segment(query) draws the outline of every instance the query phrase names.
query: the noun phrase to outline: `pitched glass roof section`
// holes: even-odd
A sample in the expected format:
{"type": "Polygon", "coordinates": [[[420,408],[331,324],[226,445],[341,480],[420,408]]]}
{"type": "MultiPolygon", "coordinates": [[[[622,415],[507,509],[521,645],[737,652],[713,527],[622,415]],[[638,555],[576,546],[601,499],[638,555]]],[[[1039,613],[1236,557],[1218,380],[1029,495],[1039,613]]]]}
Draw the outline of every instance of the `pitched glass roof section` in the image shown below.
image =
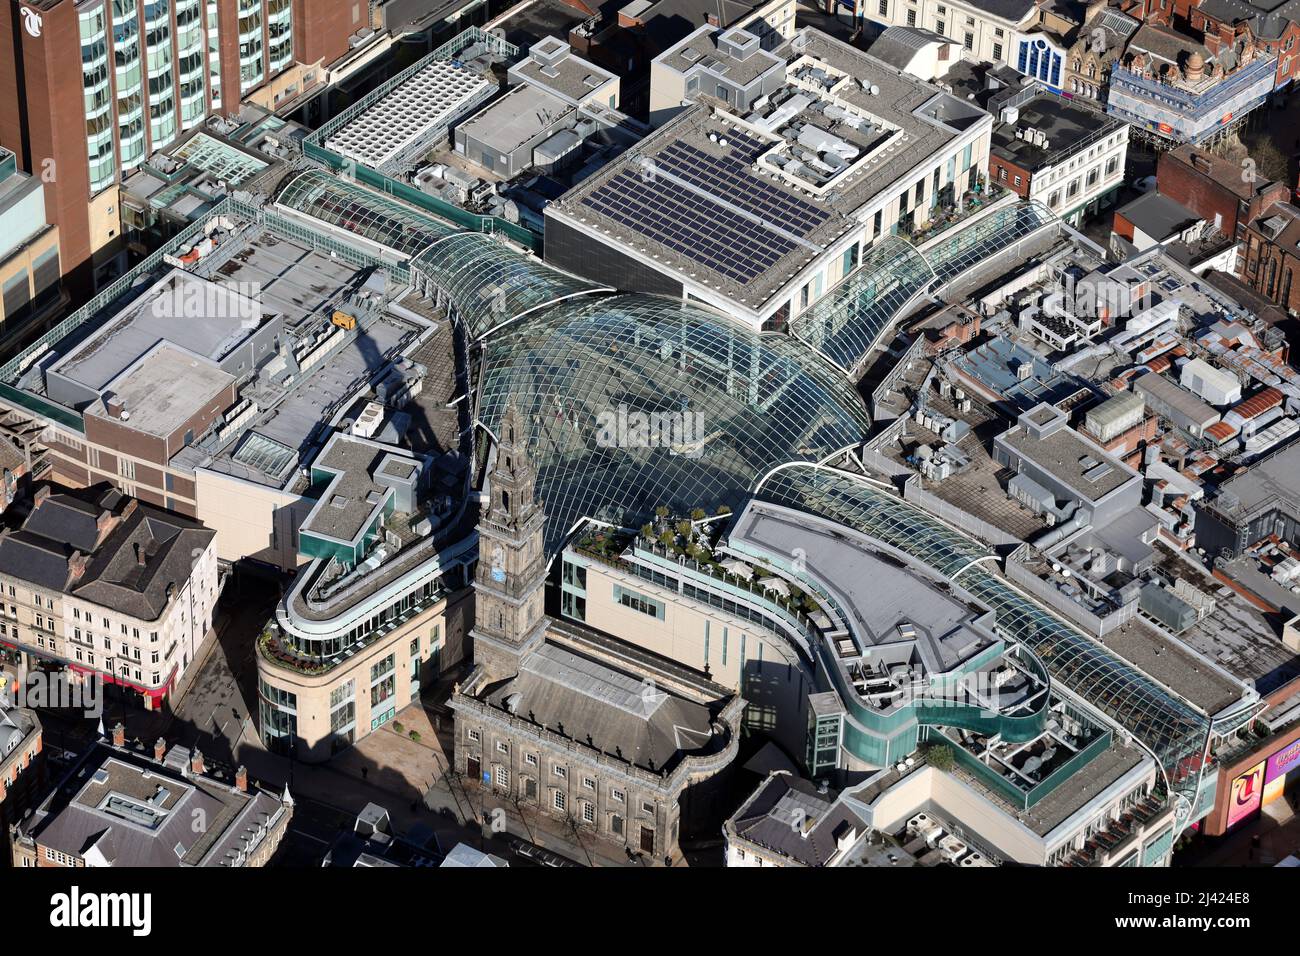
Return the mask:
{"type": "Polygon", "coordinates": [[[803,344],[784,336],[755,334],[702,307],[658,296],[632,294],[562,302],[508,327],[487,341],[478,420],[493,431],[511,401],[530,424],[530,452],[538,469],[538,489],[547,509],[547,550],[553,553],[577,519],[584,516],[634,526],[648,519],[660,504],[682,512],[726,504],[737,510],[758,478],[776,465],[792,461],[819,461],[863,439],[870,420],[850,382],[803,344]]]}
{"type": "Polygon", "coordinates": [[[909,243],[896,237],[888,237],[867,251],[857,269],[791,323],[791,333],[806,342],[847,373],[855,373],[893,321],[913,298],[926,290],[935,277],[926,259],[909,243]]]}
{"type": "Polygon", "coordinates": [[[451,300],[471,339],[475,340],[526,312],[572,295],[615,290],[570,275],[511,249],[492,237],[479,233],[460,233],[438,241],[419,255],[412,265],[451,300]]]}
{"type": "Polygon", "coordinates": [[[267,168],[268,163],[200,131],[173,151],[173,156],[198,167],[216,177],[227,181],[232,187],[236,187],[247,179],[267,168]]]}
{"type": "Polygon", "coordinates": [[[415,255],[439,238],[450,235],[458,230],[395,200],[313,168],[303,172],[284,187],[276,201],[280,206],[362,237],[408,257],[415,255]]]}
{"type": "Polygon", "coordinates": [[[297,454],[291,449],[279,442],[255,432],[249,432],[237,450],[233,453],[232,458],[273,478],[278,478],[284,475],[290,465],[297,460],[297,454]]]}
{"type": "Polygon", "coordinates": [[[1056,216],[1042,203],[1032,200],[1026,200],[1002,208],[969,225],[955,231],[954,235],[925,248],[924,254],[939,281],[946,284],[985,260],[1031,235],[1047,225],[1060,222],[1056,216]]]}
{"type": "Polygon", "coordinates": [[[844,473],[797,465],[774,472],[755,493],[759,498],[827,517],[873,536],[924,561],[946,576],[959,576],[961,585],[994,611],[999,629],[1031,650],[1046,664],[1054,680],[1075,692],[1132,733],[1155,754],[1164,769],[1172,789],[1187,799],[1184,810],[1189,812],[1197,790],[1202,755],[1211,721],[1141,672],[1039,606],[985,566],[970,562],[992,554],[970,539],[904,501],[844,473]]]}

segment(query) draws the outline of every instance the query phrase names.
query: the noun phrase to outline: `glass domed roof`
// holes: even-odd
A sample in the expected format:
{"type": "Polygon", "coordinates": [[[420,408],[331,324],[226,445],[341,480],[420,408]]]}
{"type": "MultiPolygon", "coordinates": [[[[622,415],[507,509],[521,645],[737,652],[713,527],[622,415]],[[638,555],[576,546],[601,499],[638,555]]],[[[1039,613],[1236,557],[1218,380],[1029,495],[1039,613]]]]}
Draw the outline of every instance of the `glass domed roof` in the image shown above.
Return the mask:
{"type": "Polygon", "coordinates": [[[682,514],[696,507],[711,511],[724,503],[735,508],[770,468],[793,461],[819,461],[863,439],[870,420],[850,381],[804,343],[781,335],[758,335],[692,303],[644,294],[570,299],[537,311],[487,339],[478,420],[492,432],[510,402],[530,425],[530,452],[538,471],[538,489],[547,511],[547,550],[553,552],[579,518],[586,516],[634,526],[648,519],[660,504],[682,514]]]}

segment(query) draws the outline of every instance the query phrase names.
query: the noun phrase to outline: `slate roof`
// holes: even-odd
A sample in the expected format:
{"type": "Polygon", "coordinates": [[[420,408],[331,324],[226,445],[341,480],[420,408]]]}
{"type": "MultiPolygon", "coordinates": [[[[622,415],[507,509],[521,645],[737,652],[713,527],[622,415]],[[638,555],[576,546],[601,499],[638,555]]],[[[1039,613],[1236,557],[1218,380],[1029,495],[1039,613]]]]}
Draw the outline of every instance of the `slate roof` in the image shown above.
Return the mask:
{"type": "Polygon", "coordinates": [[[190,578],[193,554],[206,550],[215,533],[193,520],[109,491],[94,493],[55,492],[32,509],[18,528],[0,532],[0,572],[46,590],[58,591],[143,620],[156,620],[164,613],[172,594],[190,578]],[[79,575],[74,565],[75,553],[87,558],[84,570],[79,575]]]}
{"type": "Polygon", "coordinates": [[[668,769],[681,757],[707,748],[712,740],[712,716],[708,707],[646,683],[640,678],[547,641],[521,662],[519,674],[491,690],[487,698],[494,707],[506,707],[518,695],[513,704],[514,713],[556,730],[573,739],[585,742],[589,734],[593,745],[610,754],[621,752],[623,758],[640,767],[660,771],[668,769]]]}
{"type": "Polygon", "coordinates": [[[728,823],[740,838],[805,866],[824,866],[837,852],[839,839],[852,829],[861,834],[868,829],[864,821],[831,793],[821,794],[811,782],[782,771],[776,771],[769,776],[728,823]],[[807,823],[797,830],[791,821],[802,818],[807,823]]]}
{"type": "Polygon", "coordinates": [[[114,747],[102,741],[93,745],[21,828],[23,834],[44,847],[78,857],[97,856],[110,866],[231,866],[237,851],[248,846],[256,827],[266,825],[282,805],[275,796],[258,789],[243,792],[210,777],[182,774],[169,765],[180,760],[157,762],[142,753],[114,747]],[[195,831],[195,815],[201,813],[208,826],[195,831]],[[143,816],[120,807],[143,807],[143,816]]]}
{"type": "Polygon", "coordinates": [[[0,759],[6,758],[15,749],[40,725],[36,712],[22,708],[3,706],[0,710],[0,759]]]}

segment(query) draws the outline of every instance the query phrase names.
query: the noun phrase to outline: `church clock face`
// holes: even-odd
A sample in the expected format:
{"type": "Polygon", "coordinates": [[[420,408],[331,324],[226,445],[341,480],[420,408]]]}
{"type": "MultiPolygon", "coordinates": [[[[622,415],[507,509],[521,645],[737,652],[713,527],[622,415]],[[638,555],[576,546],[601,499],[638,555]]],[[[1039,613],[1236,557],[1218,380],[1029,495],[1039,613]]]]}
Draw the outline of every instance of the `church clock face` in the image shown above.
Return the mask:
{"type": "Polygon", "coordinates": [[[494,547],[491,562],[491,577],[493,581],[500,583],[505,581],[506,577],[506,573],[504,565],[504,556],[502,548],[499,544],[494,547]]]}

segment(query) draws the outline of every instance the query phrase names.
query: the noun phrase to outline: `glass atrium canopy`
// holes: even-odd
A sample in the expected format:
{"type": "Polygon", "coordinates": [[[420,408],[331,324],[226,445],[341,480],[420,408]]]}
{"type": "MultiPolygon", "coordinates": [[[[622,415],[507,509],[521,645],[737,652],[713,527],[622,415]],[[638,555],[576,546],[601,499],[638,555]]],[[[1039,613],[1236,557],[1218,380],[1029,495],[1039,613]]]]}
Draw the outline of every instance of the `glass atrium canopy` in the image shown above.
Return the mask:
{"type": "Polygon", "coordinates": [[[1121,659],[1024,596],[979,560],[993,554],[912,505],[845,473],[796,465],[774,472],[756,492],[757,497],[828,518],[878,538],[923,561],[959,583],[994,611],[998,628],[1011,639],[1019,641],[1043,661],[1055,681],[1075,692],[1130,732],[1154,753],[1167,774],[1171,788],[1194,805],[1203,751],[1208,737],[1209,719],[1121,659]]]}
{"type": "Polygon", "coordinates": [[[684,514],[697,507],[710,511],[723,504],[737,509],[759,478],[774,466],[793,461],[819,461],[863,439],[869,418],[850,382],[803,344],[784,336],[755,334],[702,307],[653,295],[628,294],[560,302],[509,326],[487,341],[478,420],[493,432],[507,405],[513,402],[530,427],[530,453],[538,470],[538,490],[547,510],[547,550],[553,551],[582,516],[633,526],[649,519],[660,504],[684,514]]]}
{"type": "Polygon", "coordinates": [[[309,169],[293,179],[281,191],[277,203],[285,208],[362,237],[408,257],[414,256],[438,239],[456,233],[457,229],[400,202],[315,169],[309,169]]]}
{"type": "Polygon", "coordinates": [[[413,266],[449,299],[463,323],[471,340],[476,340],[527,312],[570,296],[593,292],[611,292],[615,290],[570,275],[511,249],[492,237],[479,233],[464,232],[437,241],[414,260],[413,266]]]}
{"type": "Polygon", "coordinates": [[[1002,208],[960,229],[954,230],[954,235],[927,248],[925,256],[939,281],[945,284],[1005,249],[1037,232],[1041,228],[1060,221],[1049,208],[1034,200],[1025,200],[1002,208]]]}
{"type": "Polygon", "coordinates": [[[860,266],[809,309],[799,314],[791,323],[791,333],[811,345],[848,374],[855,373],[894,320],[914,297],[926,290],[935,277],[926,259],[909,243],[897,237],[887,237],[866,252],[860,266]]]}

